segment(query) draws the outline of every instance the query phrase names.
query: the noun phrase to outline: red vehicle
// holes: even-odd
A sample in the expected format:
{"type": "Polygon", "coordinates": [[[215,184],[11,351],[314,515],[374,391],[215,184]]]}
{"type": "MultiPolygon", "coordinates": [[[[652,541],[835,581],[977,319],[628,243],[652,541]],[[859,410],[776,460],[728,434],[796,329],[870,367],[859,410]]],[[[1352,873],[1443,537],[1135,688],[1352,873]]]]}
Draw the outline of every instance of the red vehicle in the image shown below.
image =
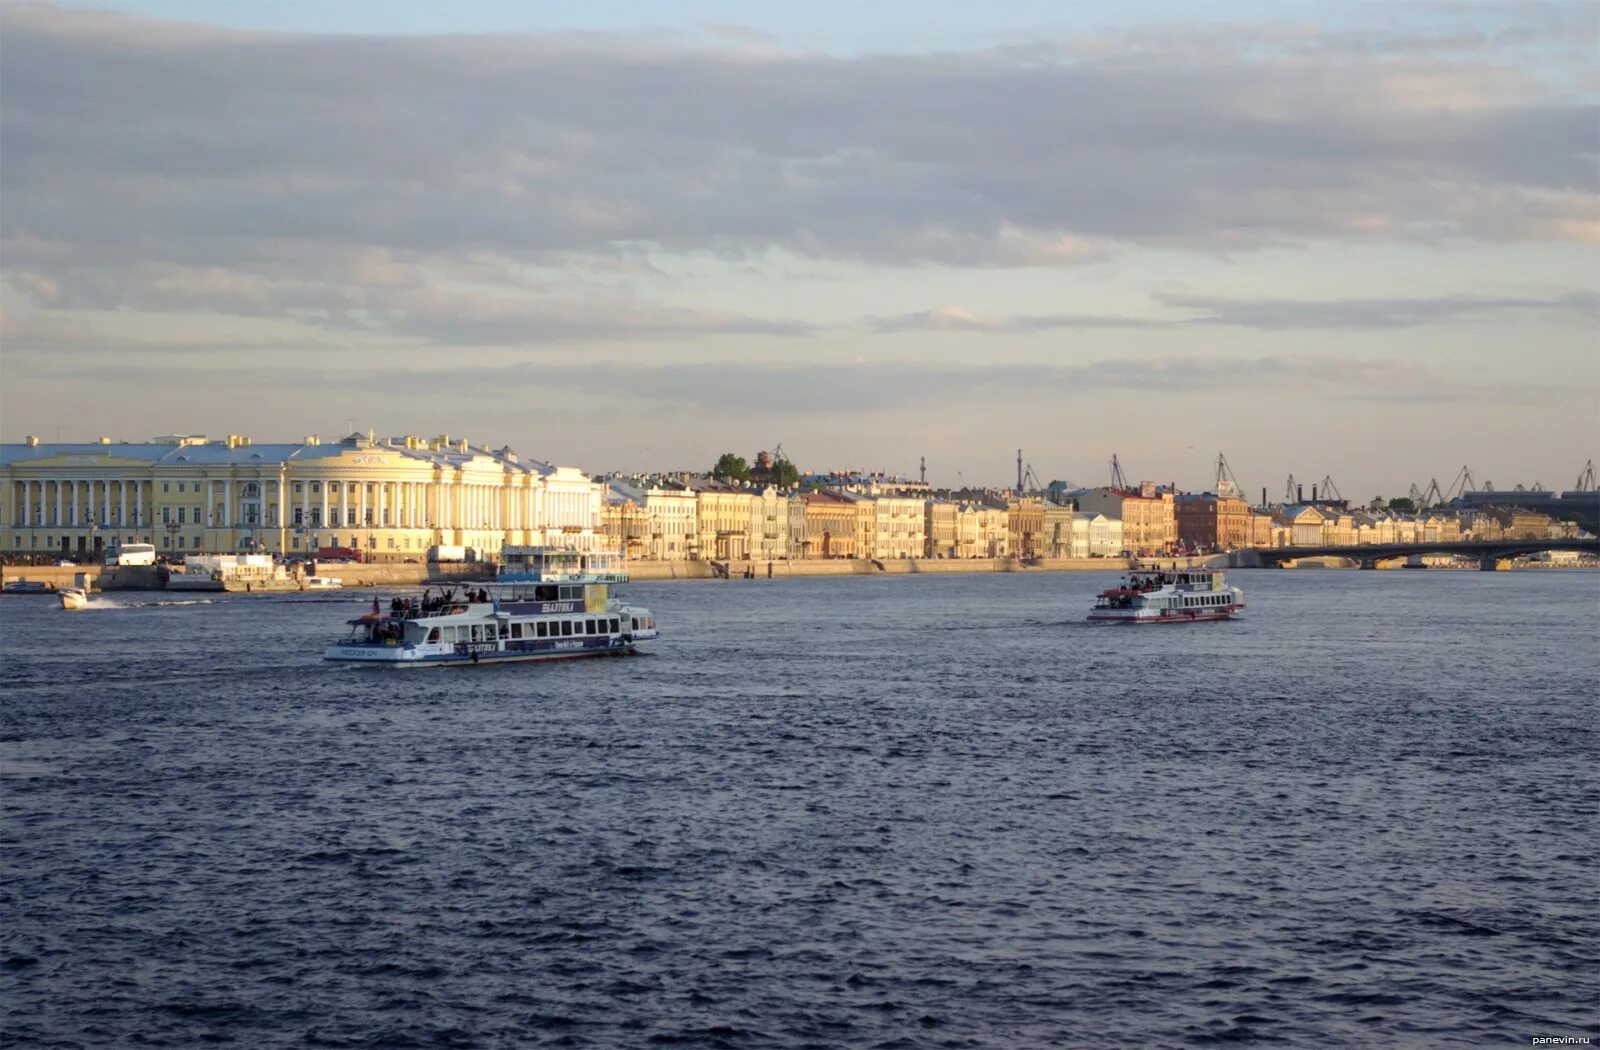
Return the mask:
{"type": "Polygon", "coordinates": [[[346,561],[359,563],[364,560],[364,553],[360,548],[338,547],[327,547],[318,549],[315,554],[315,558],[320,561],[346,561]]]}

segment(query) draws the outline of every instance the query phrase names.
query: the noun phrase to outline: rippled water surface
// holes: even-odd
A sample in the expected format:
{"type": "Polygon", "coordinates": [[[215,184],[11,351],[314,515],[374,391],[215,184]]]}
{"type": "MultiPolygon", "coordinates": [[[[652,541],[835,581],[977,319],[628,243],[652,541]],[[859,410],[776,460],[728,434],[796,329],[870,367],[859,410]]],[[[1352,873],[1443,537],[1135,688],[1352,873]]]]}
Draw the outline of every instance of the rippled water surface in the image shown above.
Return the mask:
{"type": "Polygon", "coordinates": [[[0,599],[4,662],[0,1016],[7,1046],[1047,1047],[1252,1042],[1273,1046],[1527,1045],[1534,1036],[1598,1036],[1595,618],[1600,578],[1590,572],[1260,572],[1234,574],[1251,604],[1247,621],[1187,626],[1091,628],[1080,622],[1091,594],[1113,577],[1081,574],[727,581],[630,585],[665,626],[649,657],[412,673],[337,669],[320,663],[320,647],[370,596],[242,597],[182,605],[132,593],[68,614],[39,599],[0,599]]]}

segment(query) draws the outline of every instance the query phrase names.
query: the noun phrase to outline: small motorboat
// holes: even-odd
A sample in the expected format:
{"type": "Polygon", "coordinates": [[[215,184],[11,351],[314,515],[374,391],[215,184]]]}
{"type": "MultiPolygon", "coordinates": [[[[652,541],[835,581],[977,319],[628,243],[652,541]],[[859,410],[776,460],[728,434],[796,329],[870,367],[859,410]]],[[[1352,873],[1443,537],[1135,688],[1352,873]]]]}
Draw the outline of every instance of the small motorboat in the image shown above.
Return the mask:
{"type": "Polygon", "coordinates": [[[58,593],[61,605],[64,610],[81,610],[87,607],[89,600],[89,595],[85,589],[75,587],[61,588],[58,593]]]}
{"type": "Polygon", "coordinates": [[[342,577],[308,576],[304,579],[305,589],[309,590],[316,589],[339,589],[343,587],[342,577]]]}

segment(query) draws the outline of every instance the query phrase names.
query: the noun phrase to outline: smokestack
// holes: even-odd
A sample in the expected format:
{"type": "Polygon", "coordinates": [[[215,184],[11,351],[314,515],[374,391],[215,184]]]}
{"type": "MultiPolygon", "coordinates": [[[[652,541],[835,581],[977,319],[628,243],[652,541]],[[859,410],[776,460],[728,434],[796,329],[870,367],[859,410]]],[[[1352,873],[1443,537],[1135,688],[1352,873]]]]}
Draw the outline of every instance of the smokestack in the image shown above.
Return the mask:
{"type": "Polygon", "coordinates": [[[1263,486],[1263,497],[1261,503],[1261,508],[1266,508],[1268,505],[1267,489],[1263,486]]]}
{"type": "Polygon", "coordinates": [[[1318,489],[1317,485],[1313,485],[1312,494],[1312,502],[1315,503],[1317,502],[1318,494],[1318,489]]]}
{"type": "Polygon", "coordinates": [[[1303,492],[1303,486],[1297,486],[1296,491],[1297,502],[1304,503],[1303,492]]]}

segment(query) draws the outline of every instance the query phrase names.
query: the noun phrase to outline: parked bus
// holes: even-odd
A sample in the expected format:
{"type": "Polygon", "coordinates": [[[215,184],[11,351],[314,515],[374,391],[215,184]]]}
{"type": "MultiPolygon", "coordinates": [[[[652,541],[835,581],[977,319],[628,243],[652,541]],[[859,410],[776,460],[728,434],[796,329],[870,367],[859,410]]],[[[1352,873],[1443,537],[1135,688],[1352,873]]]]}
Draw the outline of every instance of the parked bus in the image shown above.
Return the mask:
{"type": "Polygon", "coordinates": [[[156,549],[153,544],[137,543],[126,543],[107,551],[106,564],[114,566],[153,566],[156,561],[156,549]]]}

